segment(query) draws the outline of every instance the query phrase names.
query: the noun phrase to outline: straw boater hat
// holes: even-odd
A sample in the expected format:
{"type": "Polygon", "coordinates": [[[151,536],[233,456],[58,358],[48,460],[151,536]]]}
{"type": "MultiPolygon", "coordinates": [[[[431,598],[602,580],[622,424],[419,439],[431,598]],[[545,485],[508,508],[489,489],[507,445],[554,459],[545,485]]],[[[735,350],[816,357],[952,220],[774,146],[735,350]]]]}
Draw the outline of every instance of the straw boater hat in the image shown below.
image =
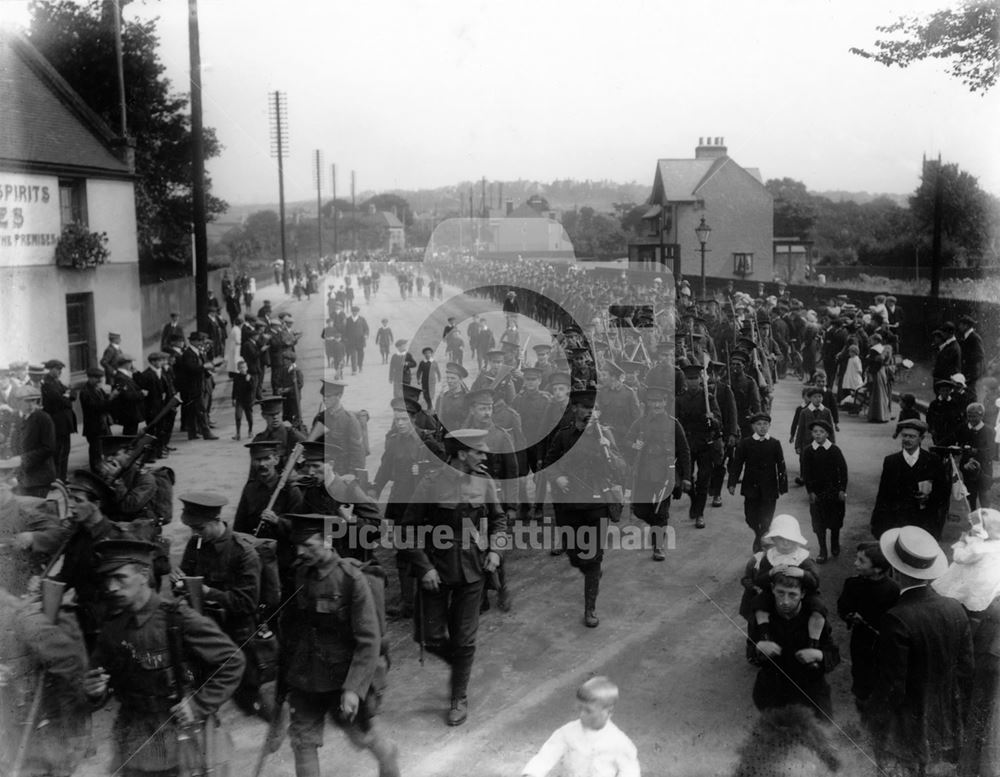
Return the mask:
{"type": "Polygon", "coordinates": [[[762,537],[762,541],[766,542],[772,540],[777,537],[783,538],[805,547],[808,543],[802,534],[798,521],[795,517],[787,514],[782,514],[774,517],[767,533],[762,537]]]}
{"type": "Polygon", "coordinates": [[[893,568],[909,577],[922,580],[933,580],[941,576],[948,568],[948,561],[935,539],[925,530],[916,526],[904,526],[887,530],[879,539],[881,550],[893,568]]]}

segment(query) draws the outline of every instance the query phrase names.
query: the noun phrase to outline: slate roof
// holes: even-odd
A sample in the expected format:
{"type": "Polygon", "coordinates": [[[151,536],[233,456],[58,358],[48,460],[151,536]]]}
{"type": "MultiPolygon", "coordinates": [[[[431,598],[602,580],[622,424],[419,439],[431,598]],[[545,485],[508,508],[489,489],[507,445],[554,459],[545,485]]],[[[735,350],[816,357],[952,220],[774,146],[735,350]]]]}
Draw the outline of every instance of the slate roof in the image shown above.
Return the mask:
{"type": "Polygon", "coordinates": [[[727,165],[733,165],[742,170],[763,186],[761,175],[757,168],[743,168],[726,155],[715,158],[699,159],[664,159],[658,160],[653,194],[650,199],[650,203],[659,203],[658,190],[661,185],[667,202],[693,202],[699,200],[698,189],[719,170],[727,165]]]}
{"type": "Polygon", "coordinates": [[[3,130],[0,134],[0,167],[86,174],[92,177],[132,177],[129,168],[112,150],[116,137],[106,123],[89,108],[23,34],[0,29],[0,104],[3,116],[3,130]]]}

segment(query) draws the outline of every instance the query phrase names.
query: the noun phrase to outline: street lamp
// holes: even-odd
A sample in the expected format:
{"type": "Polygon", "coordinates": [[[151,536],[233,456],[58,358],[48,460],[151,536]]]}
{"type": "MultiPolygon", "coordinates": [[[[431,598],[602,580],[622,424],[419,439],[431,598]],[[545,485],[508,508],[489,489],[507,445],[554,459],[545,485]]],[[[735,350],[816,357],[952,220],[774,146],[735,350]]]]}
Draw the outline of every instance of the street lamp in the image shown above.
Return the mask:
{"type": "Polygon", "coordinates": [[[705,262],[706,244],[712,229],[706,224],[704,216],[702,216],[699,225],[695,228],[696,236],[700,243],[701,261],[701,298],[706,300],[706,283],[705,262]]]}

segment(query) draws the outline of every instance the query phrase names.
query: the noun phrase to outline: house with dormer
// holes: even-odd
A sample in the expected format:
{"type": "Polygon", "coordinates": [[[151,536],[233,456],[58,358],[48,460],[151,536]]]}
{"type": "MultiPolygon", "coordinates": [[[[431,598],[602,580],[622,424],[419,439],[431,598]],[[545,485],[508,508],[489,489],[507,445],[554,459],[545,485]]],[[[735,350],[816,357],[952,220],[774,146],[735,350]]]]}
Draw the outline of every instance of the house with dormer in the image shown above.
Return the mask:
{"type": "Polygon", "coordinates": [[[629,244],[630,264],[645,267],[663,265],[672,272],[691,280],[701,275],[701,242],[696,231],[703,218],[710,231],[705,242],[705,276],[714,279],[744,279],[770,281],[774,276],[773,241],[773,200],[758,169],[742,166],[730,157],[723,138],[700,138],[693,159],[658,159],[651,193],[643,219],[645,234],[629,244]]]}

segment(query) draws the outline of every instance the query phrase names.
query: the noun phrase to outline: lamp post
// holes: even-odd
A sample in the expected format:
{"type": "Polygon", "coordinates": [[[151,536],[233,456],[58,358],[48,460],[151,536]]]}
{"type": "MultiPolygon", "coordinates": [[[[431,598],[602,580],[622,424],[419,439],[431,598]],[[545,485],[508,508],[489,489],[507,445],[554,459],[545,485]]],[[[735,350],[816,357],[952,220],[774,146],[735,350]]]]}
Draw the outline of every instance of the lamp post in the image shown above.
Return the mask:
{"type": "Polygon", "coordinates": [[[704,216],[702,216],[699,225],[695,228],[696,236],[700,243],[701,261],[701,299],[706,299],[706,279],[705,262],[706,244],[711,231],[710,226],[706,224],[704,216]]]}

